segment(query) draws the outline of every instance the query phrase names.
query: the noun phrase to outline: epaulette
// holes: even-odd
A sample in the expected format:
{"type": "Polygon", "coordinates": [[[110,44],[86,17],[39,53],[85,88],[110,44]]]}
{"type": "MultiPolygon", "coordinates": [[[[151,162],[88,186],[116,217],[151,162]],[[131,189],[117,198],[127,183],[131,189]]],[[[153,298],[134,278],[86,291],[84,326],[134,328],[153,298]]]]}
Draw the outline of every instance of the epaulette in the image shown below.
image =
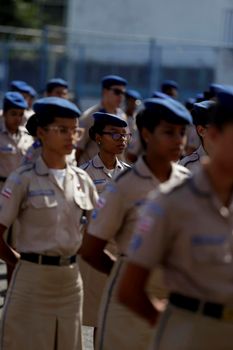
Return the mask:
{"type": "Polygon", "coordinates": [[[169,183],[169,181],[167,181],[163,183],[160,184],[159,187],[160,192],[167,195],[173,193],[179,189],[184,186],[190,181],[191,181],[192,175],[191,177],[187,177],[180,180],[179,182],[169,183]]]}
{"type": "Polygon", "coordinates": [[[79,168],[83,170],[85,170],[89,167],[90,163],[90,161],[87,162],[81,165],[80,166],[79,168]]]}
{"type": "Polygon", "coordinates": [[[116,181],[114,182],[117,182],[123,177],[131,171],[132,171],[132,167],[129,167],[125,169],[121,172],[120,173],[114,180],[116,181]]]}
{"type": "Polygon", "coordinates": [[[120,161],[122,165],[126,168],[131,168],[133,167],[129,164],[125,162],[121,161],[120,161]]]}
{"type": "Polygon", "coordinates": [[[176,164],[176,166],[180,173],[182,173],[186,175],[190,175],[190,170],[189,170],[183,165],[179,163],[180,164],[176,164]]]}
{"type": "Polygon", "coordinates": [[[179,165],[181,165],[185,167],[190,163],[192,163],[198,161],[200,158],[198,154],[199,153],[193,152],[191,155],[187,156],[182,159],[181,160],[179,163],[179,165]]]}
{"type": "Polygon", "coordinates": [[[21,175],[26,172],[28,172],[33,169],[35,168],[35,163],[28,163],[30,164],[26,164],[20,167],[18,170],[19,175],[21,175]]]}

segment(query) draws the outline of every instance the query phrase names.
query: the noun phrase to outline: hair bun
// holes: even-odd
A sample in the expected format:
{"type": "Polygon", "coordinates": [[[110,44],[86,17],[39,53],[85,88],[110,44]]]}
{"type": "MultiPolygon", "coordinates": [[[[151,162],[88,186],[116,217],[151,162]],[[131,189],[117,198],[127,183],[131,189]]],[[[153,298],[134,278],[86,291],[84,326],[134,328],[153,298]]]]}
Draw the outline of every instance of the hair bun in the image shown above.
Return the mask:
{"type": "Polygon", "coordinates": [[[31,136],[36,137],[37,133],[38,121],[36,114],[33,114],[28,120],[26,124],[26,128],[27,130],[31,136]]]}

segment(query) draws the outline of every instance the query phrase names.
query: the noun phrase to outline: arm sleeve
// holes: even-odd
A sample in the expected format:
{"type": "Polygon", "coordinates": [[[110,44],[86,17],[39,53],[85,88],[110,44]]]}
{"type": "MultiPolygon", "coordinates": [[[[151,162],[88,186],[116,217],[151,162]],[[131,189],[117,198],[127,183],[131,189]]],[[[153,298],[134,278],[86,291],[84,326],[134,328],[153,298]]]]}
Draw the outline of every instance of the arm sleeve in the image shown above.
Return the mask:
{"type": "Polygon", "coordinates": [[[23,199],[25,197],[26,187],[25,183],[22,181],[22,177],[16,172],[10,174],[3,187],[0,196],[0,223],[7,227],[9,227],[14,222],[18,215],[20,210],[23,199]]]}
{"type": "Polygon", "coordinates": [[[122,199],[124,198],[116,183],[114,182],[109,182],[106,186],[104,191],[99,198],[97,205],[97,207],[93,212],[92,216],[88,230],[88,233],[94,236],[108,241],[114,238],[122,224],[125,210],[124,209],[124,202],[122,199]]]}
{"type": "Polygon", "coordinates": [[[169,213],[166,204],[166,198],[159,192],[157,191],[148,197],[146,202],[140,211],[137,223],[135,226],[133,235],[128,250],[129,261],[150,269],[154,267],[158,264],[162,263],[163,257],[169,243],[169,213]]]}

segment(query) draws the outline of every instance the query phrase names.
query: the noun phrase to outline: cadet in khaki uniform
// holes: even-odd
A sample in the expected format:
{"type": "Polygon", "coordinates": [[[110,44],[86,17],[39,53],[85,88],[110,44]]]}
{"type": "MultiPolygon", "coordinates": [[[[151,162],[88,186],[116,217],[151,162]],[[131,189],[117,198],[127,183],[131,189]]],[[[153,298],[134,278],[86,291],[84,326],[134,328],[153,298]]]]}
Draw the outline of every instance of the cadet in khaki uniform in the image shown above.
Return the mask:
{"type": "Polygon", "coordinates": [[[25,100],[21,94],[17,92],[7,92],[4,97],[3,102],[3,120],[0,126],[0,190],[2,187],[4,182],[9,174],[19,166],[22,160],[23,156],[26,152],[33,142],[33,139],[26,131],[21,125],[25,109],[27,108],[27,104],[25,100]]]}
{"type": "Polygon", "coordinates": [[[10,90],[13,91],[19,92],[24,98],[26,101],[28,105],[26,111],[25,109],[23,118],[22,122],[22,125],[25,125],[27,121],[34,112],[33,113],[32,107],[33,101],[36,95],[36,92],[32,86],[28,85],[25,81],[17,80],[13,80],[10,84],[10,90]]]}
{"type": "Polygon", "coordinates": [[[79,143],[77,149],[77,158],[78,166],[88,161],[94,157],[98,152],[98,148],[95,142],[89,138],[89,130],[93,123],[93,117],[92,117],[95,112],[104,112],[116,115],[126,120],[126,117],[120,106],[122,103],[124,98],[127,81],[123,78],[119,76],[115,75],[108,75],[102,78],[102,93],[101,100],[100,104],[95,105],[84,112],[80,119],[80,126],[85,129],[84,135],[82,139],[79,143]]]}
{"type": "MultiPolygon", "coordinates": [[[[127,133],[127,123],[122,119],[117,116],[101,112],[97,112],[93,114],[94,124],[89,130],[90,138],[98,144],[99,152],[94,158],[87,163],[84,164],[80,167],[87,172],[96,186],[98,193],[102,193],[106,183],[125,169],[130,168],[130,166],[123,162],[117,159],[117,154],[121,154],[125,149],[130,138],[130,134],[127,133]]],[[[82,260],[80,265],[84,286],[84,299],[83,324],[87,326],[97,327],[97,318],[99,306],[103,291],[107,278],[106,274],[99,272],[82,260]]],[[[109,245],[107,250],[114,254],[115,252],[115,245],[109,245]]]]}
{"type": "Polygon", "coordinates": [[[107,113],[97,112],[93,114],[94,122],[93,126],[89,130],[90,138],[98,144],[99,152],[90,161],[82,165],[81,168],[87,172],[92,179],[99,193],[102,192],[107,182],[126,168],[130,168],[130,166],[122,161],[118,160],[117,156],[123,152],[127,146],[131,138],[131,134],[127,132],[127,125],[126,121],[117,116],[107,113]]]}
{"type": "Polygon", "coordinates": [[[72,138],[80,135],[77,120],[80,114],[79,109],[72,103],[64,99],[53,97],[49,97],[37,101],[34,106],[35,114],[29,130],[33,135],[37,129],[37,136],[42,142],[42,155],[33,163],[19,168],[9,176],[1,192],[0,199],[0,257],[10,265],[14,271],[8,291],[3,311],[0,337],[2,350],[28,349],[43,350],[66,349],[73,350],[82,349],[81,338],[82,308],[83,291],[81,278],[76,258],[82,240],[83,216],[93,209],[97,199],[97,192],[91,179],[83,170],[67,165],[65,156],[72,151],[72,138]],[[21,230],[16,238],[16,252],[8,246],[2,238],[2,233],[18,218],[21,230]]]}
{"type": "Polygon", "coordinates": [[[201,143],[197,150],[182,159],[179,164],[184,166],[188,168],[192,172],[199,168],[200,161],[203,156],[211,155],[212,147],[211,143],[209,139],[208,130],[208,126],[210,119],[210,113],[211,107],[216,103],[213,101],[202,101],[204,102],[195,103],[191,112],[193,118],[193,122],[196,128],[197,133],[200,139],[201,143]]]}
{"type": "Polygon", "coordinates": [[[153,327],[159,322],[156,328],[156,336],[151,348],[155,350],[231,350],[233,342],[233,282],[232,278],[233,264],[233,243],[232,239],[233,221],[232,201],[233,173],[233,87],[219,92],[218,97],[219,101],[213,112],[213,119],[208,131],[214,146],[211,158],[201,165],[198,172],[178,186],[172,187],[168,184],[157,193],[153,193],[141,213],[141,218],[134,230],[135,234],[132,240],[129,259],[120,284],[119,297],[121,301],[144,318],[153,327]],[[158,321],[159,314],[145,292],[146,284],[151,272],[158,265],[164,266],[164,275],[167,287],[170,292],[170,301],[168,307],[158,321]]]}
{"type": "MultiPolygon", "coordinates": [[[[132,169],[128,169],[118,176],[115,181],[107,186],[100,199],[100,205],[93,213],[93,217],[88,228],[88,233],[84,238],[84,242],[81,251],[82,256],[94,267],[106,273],[111,273],[103,296],[97,332],[97,338],[96,349],[101,350],[113,349],[142,350],[147,348],[152,332],[146,323],[118,303],[115,296],[119,278],[127,251],[127,247],[132,233],[138,210],[143,203],[148,193],[158,186],[160,182],[168,181],[173,184],[188,176],[189,172],[182,167],[170,161],[177,160],[181,154],[186,125],[192,120],[188,111],[179,103],[173,100],[150,99],[145,101],[143,110],[137,115],[136,120],[145,153],[134,165],[132,169]],[[104,247],[111,239],[115,239],[120,254],[117,262],[112,270],[113,261],[104,254],[104,247]]],[[[150,291],[161,297],[166,297],[160,277],[160,273],[157,269],[155,277],[151,282],[150,291]]]]}
{"type": "Polygon", "coordinates": [[[136,121],[135,118],[138,111],[138,109],[141,104],[142,97],[141,96],[138,91],[130,89],[126,89],[125,100],[125,110],[124,108],[127,118],[127,122],[129,129],[129,130],[132,135],[132,137],[125,152],[126,161],[130,163],[134,163],[137,159],[141,153],[142,151],[139,134],[138,133],[136,125],[136,121]]]}
{"type": "Polygon", "coordinates": [[[68,99],[69,95],[68,84],[68,82],[61,78],[53,78],[49,80],[46,85],[46,93],[45,91],[46,96],[51,97],[58,97],[66,99],[68,99]]]}

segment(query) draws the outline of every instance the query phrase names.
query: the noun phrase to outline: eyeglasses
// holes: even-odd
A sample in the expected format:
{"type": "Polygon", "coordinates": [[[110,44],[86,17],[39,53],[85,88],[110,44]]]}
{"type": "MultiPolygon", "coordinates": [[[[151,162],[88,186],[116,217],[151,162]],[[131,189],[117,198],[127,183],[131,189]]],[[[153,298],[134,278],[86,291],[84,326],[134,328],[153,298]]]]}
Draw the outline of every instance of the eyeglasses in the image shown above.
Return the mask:
{"type": "Polygon", "coordinates": [[[125,96],[125,91],[122,90],[117,88],[111,88],[110,86],[109,90],[113,91],[113,92],[116,96],[120,96],[121,95],[125,96]]]}
{"type": "Polygon", "coordinates": [[[123,139],[127,141],[128,142],[131,138],[132,134],[130,133],[117,133],[104,131],[100,134],[109,135],[110,135],[113,140],[118,141],[121,139],[123,139]]]}
{"type": "Polygon", "coordinates": [[[69,134],[70,133],[73,137],[74,135],[77,139],[81,139],[83,135],[84,131],[84,129],[79,127],[71,128],[65,126],[57,125],[51,125],[43,128],[46,130],[51,130],[60,135],[65,136],[69,134]]]}

